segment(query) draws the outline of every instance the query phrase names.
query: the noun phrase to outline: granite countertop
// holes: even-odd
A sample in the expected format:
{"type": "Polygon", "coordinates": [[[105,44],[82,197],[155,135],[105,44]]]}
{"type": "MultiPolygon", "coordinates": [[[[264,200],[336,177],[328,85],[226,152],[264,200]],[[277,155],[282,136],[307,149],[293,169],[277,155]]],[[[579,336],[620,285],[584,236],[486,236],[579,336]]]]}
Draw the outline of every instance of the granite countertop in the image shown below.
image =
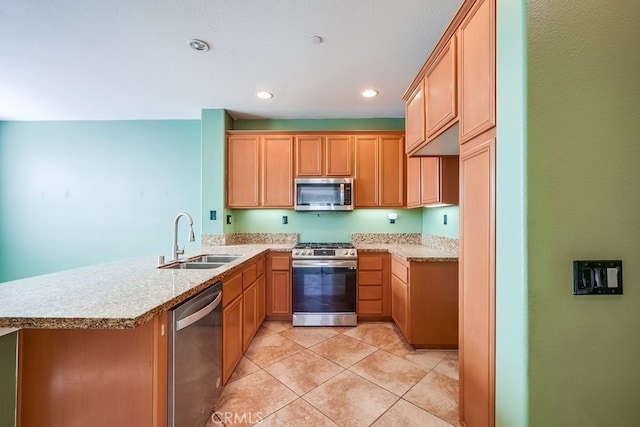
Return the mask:
{"type": "Polygon", "coordinates": [[[187,247],[181,259],[203,254],[240,254],[244,256],[217,269],[204,270],[190,269],[157,269],[158,256],[148,256],[95,265],[8,282],[0,283],[0,328],[90,328],[117,329],[138,327],[156,315],[173,307],[221,279],[238,271],[241,264],[269,250],[291,250],[293,244],[261,244],[206,247],[187,247]]]}
{"type": "Polygon", "coordinates": [[[374,252],[387,252],[400,257],[407,261],[416,262],[458,262],[459,255],[457,250],[445,248],[435,248],[419,244],[388,244],[372,243],[370,244],[355,244],[359,253],[374,252]]]}

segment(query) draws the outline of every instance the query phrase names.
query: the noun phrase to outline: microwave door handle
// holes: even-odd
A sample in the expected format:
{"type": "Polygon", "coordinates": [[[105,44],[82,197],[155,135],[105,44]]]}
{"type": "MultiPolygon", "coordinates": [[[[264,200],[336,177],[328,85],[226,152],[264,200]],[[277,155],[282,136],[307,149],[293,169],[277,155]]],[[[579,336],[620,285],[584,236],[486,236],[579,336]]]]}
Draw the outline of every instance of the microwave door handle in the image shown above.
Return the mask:
{"type": "Polygon", "coordinates": [[[340,184],[340,204],[342,207],[345,203],[345,186],[342,182],[342,184],[340,184]]]}

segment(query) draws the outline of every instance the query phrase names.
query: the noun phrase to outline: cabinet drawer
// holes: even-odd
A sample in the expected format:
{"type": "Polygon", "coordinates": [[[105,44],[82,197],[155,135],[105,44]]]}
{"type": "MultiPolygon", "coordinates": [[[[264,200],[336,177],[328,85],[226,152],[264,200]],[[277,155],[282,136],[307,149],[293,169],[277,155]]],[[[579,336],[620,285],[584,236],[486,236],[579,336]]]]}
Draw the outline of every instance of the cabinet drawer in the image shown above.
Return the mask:
{"type": "Polygon", "coordinates": [[[255,263],[250,266],[244,269],[242,275],[242,277],[243,289],[249,288],[248,287],[256,280],[257,276],[257,267],[256,263],[255,263]]]}
{"type": "Polygon", "coordinates": [[[382,300],[368,300],[366,301],[358,301],[358,315],[382,315],[382,300]]]}
{"type": "Polygon", "coordinates": [[[358,285],[383,285],[382,271],[358,271],[358,285]]]}
{"type": "Polygon", "coordinates": [[[358,259],[358,270],[382,270],[383,266],[383,256],[365,256],[361,255],[358,259]]]}
{"type": "Polygon", "coordinates": [[[391,270],[392,268],[392,274],[399,278],[402,282],[407,283],[408,283],[408,266],[393,258],[392,261],[391,270]]]}
{"type": "Polygon", "coordinates": [[[222,302],[224,307],[242,293],[243,287],[243,279],[242,274],[239,273],[227,280],[223,281],[222,288],[222,302]]]}
{"type": "Polygon", "coordinates": [[[381,300],[383,294],[382,290],[382,286],[358,286],[358,300],[381,300]]]}
{"type": "Polygon", "coordinates": [[[275,255],[271,257],[271,269],[274,270],[290,270],[290,257],[287,255],[275,255]]]}

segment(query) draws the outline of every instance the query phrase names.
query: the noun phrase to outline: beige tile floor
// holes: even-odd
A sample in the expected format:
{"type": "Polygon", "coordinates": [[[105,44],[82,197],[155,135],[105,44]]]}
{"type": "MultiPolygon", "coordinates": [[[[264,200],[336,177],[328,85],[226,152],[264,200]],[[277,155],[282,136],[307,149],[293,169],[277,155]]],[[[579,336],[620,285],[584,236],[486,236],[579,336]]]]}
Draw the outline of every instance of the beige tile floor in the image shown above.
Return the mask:
{"type": "Polygon", "coordinates": [[[434,350],[412,350],[391,322],[362,323],[355,327],[292,327],[290,322],[266,322],[262,326],[231,377],[217,403],[215,412],[206,427],[227,426],[371,426],[434,427],[458,425],[458,351],[434,350]]]}

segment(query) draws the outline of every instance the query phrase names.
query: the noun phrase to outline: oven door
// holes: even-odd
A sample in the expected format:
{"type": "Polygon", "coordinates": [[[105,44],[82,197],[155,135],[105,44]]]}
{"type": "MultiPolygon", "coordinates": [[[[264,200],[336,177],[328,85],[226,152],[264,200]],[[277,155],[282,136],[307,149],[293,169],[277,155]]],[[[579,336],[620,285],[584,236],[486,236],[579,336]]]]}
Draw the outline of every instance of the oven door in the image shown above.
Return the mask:
{"type": "Polygon", "coordinates": [[[292,265],[292,306],[294,315],[299,314],[320,314],[347,313],[356,314],[356,268],[357,262],[353,260],[293,260],[292,265]]]}

